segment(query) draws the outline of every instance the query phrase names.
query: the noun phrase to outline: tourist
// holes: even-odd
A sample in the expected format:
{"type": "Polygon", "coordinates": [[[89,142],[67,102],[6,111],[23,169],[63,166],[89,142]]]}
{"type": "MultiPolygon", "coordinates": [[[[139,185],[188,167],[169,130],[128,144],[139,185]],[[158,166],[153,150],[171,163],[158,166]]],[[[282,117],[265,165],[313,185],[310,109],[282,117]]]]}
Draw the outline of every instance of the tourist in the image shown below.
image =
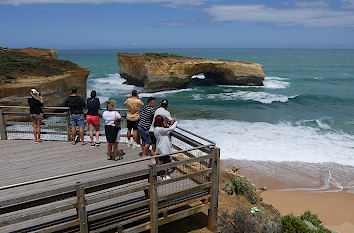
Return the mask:
{"type": "Polygon", "coordinates": [[[168,101],[167,99],[163,99],[160,104],[160,108],[156,109],[152,123],[149,131],[150,137],[152,141],[151,146],[152,144],[152,151],[155,151],[156,147],[156,139],[154,135],[154,122],[157,115],[160,115],[164,117],[164,123],[165,125],[170,124],[171,126],[174,122],[175,121],[171,116],[170,112],[167,110],[168,106],[168,101]]]}
{"type": "Polygon", "coordinates": [[[103,112],[102,116],[105,122],[105,130],[106,138],[108,143],[107,152],[107,159],[110,160],[111,158],[112,147],[113,147],[113,151],[115,158],[116,161],[122,159],[122,158],[118,153],[118,143],[120,139],[120,123],[123,119],[119,113],[119,112],[115,111],[116,105],[115,101],[110,99],[107,103],[107,111],[103,112]]]}
{"type": "Polygon", "coordinates": [[[137,142],[138,132],[137,128],[138,122],[140,116],[139,109],[140,107],[144,106],[144,104],[140,99],[138,95],[136,90],[133,90],[131,94],[127,100],[125,101],[124,105],[128,107],[127,116],[126,115],[127,123],[127,136],[128,142],[130,147],[136,148],[138,147],[137,142]],[[133,128],[133,140],[131,140],[131,131],[133,128]]]}
{"type": "Polygon", "coordinates": [[[33,126],[33,132],[35,140],[36,145],[37,144],[44,141],[39,137],[41,137],[40,133],[40,129],[41,123],[43,119],[43,109],[42,111],[43,105],[43,96],[35,89],[31,89],[30,93],[31,97],[29,99],[28,97],[28,102],[30,109],[30,119],[32,120],[33,126]]]}
{"type": "Polygon", "coordinates": [[[141,146],[142,148],[142,156],[144,159],[147,155],[147,152],[150,146],[151,142],[151,138],[149,134],[149,130],[152,124],[153,119],[155,111],[154,109],[155,105],[155,98],[153,97],[149,97],[148,100],[147,104],[142,110],[140,116],[139,122],[137,127],[142,140],[141,146]]]}
{"type": "Polygon", "coordinates": [[[83,110],[86,106],[86,104],[83,98],[77,95],[77,88],[72,88],[72,94],[67,98],[65,102],[65,106],[68,106],[70,109],[70,118],[72,126],[72,142],[74,146],[76,143],[76,127],[79,127],[79,132],[81,140],[81,145],[85,145],[86,144],[84,140],[84,121],[83,110]]]}
{"type": "MultiPolygon", "coordinates": [[[[170,126],[165,123],[165,117],[161,115],[157,115],[154,119],[154,134],[156,138],[157,142],[156,143],[156,151],[154,155],[160,155],[169,154],[173,152],[172,147],[172,143],[169,135],[177,126],[178,122],[176,121],[170,126]]],[[[170,161],[170,156],[168,155],[169,156],[165,156],[158,159],[158,163],[159,165],[169,163],[170,161]]],[[[163,179],[170,179],[171,177],[167,175],[167,170],[166,168],[165,173],[163,179]]]]}
{"type": "Polygon", "coordinates": [[[86,103],[88,111],[87,112],[87,121],[89,128],[89,134],[91,141],[91,147],[99,146],[100,145],[99,138],[100,133],[99,128],[100,127],[99,122],[99,114],[98,112],[101,107],[99,98],[96,98],[96,94],[97,94],[95,90],[92,90],[90,95],[91,97],[87,99],[86,103]],[[93,139],[94,131],[95,128],[95,134],[96,140],[94,143],[94,137],[93,139]]]}

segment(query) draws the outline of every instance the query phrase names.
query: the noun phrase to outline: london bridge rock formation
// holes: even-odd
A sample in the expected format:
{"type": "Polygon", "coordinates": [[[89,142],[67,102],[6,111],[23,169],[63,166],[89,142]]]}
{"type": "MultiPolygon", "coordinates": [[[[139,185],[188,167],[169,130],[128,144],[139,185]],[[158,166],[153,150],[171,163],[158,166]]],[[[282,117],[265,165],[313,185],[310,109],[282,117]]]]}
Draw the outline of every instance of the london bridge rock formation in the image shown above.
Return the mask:
{"type": "Polygon", "coordinates": [[[45,106],[59,106],[63,104],[67,96],[70,95],[72,87],[78,87],[78,94],[84,97],[86,96],[86,81],[90,72],[89,70],[69,61],[57,60],[58,56],[56,50],[50,49],[36,49],[32,48],[26,49],[10,49],[0,47],[0,105],[13,105],[28,106],[27,100],[31,88],[35,88],[43,94],[45,106]]]}
{"type": "Polygon", "coordinates": [[[240,61],[214,60],[198,58],[193,58],[167,54],[136,54],[118,53],[118,61],[120,69],[120,76],[128,81],[125,83],[143,87],[145,92],[154,92],[158,91],[180,89],[188,87],[191,81],[191,76],[203,73],[205,77],[206,82],[217,85],[230,85],[253,86],[262,86],[264,78],[263,67],[261,64],[240,61]]]}

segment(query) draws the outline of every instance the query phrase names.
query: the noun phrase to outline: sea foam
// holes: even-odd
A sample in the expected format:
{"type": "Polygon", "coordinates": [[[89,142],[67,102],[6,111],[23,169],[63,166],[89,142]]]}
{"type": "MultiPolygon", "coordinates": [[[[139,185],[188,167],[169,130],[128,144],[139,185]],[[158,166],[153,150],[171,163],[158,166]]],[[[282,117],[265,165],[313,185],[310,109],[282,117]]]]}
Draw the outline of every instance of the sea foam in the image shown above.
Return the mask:
{"type": "Polygon", "coordinates": [[[305,126],[297,126],[287,122],[282,122],[277,124],[273,124],[261,122],[250,122],[227,120],[214,120],[201,119],[197,120],[182,120],[180,124],[182,128],[190,129],[194,132],[212,140],[217,142],[217,146],[221,148],[221,157],[224,159],[232,158],[242,160],[275,161],[275,162],[292,161],[299,161],[313,163],[333,162],[338,164],[354,166],[354,136],[343,133],[324,132],[316,128],[305,126]]]}

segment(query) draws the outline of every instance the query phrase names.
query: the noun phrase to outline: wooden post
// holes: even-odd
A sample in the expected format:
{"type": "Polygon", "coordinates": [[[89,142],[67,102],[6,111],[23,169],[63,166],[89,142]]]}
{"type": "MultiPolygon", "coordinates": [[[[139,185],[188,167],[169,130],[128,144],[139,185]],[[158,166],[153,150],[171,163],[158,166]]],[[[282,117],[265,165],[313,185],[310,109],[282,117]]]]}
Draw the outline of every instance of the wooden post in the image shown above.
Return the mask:
{"type": "Polygon", "coordinates": [[[67,140],[70,141],[71,141],[71,125],[70,118],[70,114],[71,113],[67,112],[66,117],[66,124],[67,136],[67,140]]]}
{"type": "Polygon", "coordinates": [[[215,147],[211,149],[211,152],[213,156],[212,163],[211,183],[210,198],[210,205],[208,213],[208,229],[213,232],[217,232],[218,207],[218,202],[219,182],[219,178],[220,158],[220,149],[216,147],[215,147]]]}
{"type": "Polygon", "coordinates": [[[87,215],[86,208],[85,191],[84,186],[78,182],[76,186],[77,202],[77,213],[80,224],[80,232],[83,233],[88,233],[88,228],[87,215]]]}
{"type": "Polygon", "coordinates": [[[0,107],[0,130],[1,140],[7,140],[6,128],[5,117],[3,113],[3,111],[0,107]]]}
{"type": "Polygon", "coordinates": [[[150,232],[153,233],[158,233],[158,206],[157,187],[157,176],[156,165],[152,165],[149,176],[150,186],[150,191],[149,195],[150,199],[150,232]]]}

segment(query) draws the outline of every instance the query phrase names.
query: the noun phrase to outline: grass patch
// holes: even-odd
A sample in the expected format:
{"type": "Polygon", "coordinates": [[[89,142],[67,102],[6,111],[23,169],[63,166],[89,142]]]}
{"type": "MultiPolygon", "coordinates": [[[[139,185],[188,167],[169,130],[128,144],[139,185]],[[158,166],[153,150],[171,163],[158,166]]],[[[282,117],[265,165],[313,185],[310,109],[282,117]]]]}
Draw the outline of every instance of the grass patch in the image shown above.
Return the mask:
{"type": "Polygon", "coordinates": [[[247,179],[239,177],[236,177],[230,181],[226,181],[223,185],[223,190],[224,190],[230,195],[234,194],[239,195],[244,195],[250,203],[254,204],[258,202],[260,198],[257,193],[255,188],[253,186],[247,179]]]}
{"type": "Polygon", "coordinates": [[[182,57],[182,56],[174,54],[164,53],[144,53],[144,55],[148,56],[163,57],[165,58],[170,57],[182,57]]]}

